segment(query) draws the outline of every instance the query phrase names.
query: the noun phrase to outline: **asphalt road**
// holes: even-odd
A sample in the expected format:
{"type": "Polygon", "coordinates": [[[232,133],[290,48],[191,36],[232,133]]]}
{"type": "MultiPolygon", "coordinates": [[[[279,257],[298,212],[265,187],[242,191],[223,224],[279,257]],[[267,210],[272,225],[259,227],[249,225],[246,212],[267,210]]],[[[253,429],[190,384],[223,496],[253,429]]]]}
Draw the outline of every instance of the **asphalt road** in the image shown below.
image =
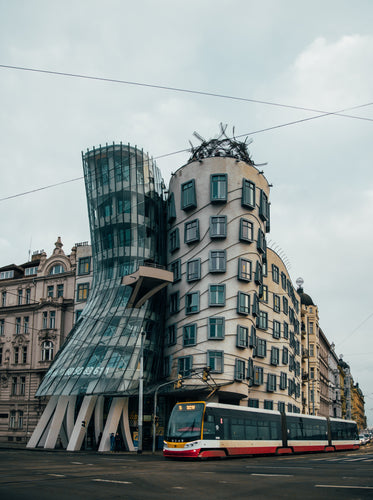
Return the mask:
{"type": "Polygon", "coordinates": [[[273,457],[255,457],[193,462],[165,460],[161,455],[120,453],[116,454],[102,454],[86,452],[70,453],[62,451],[24,450],[0,449],[0,499],[5,500],[59,500],[87,498],[91,500],[102,499],[205,499],[280,499],[284,498],[301,499],[373,499],[373,443],[355,452],[346,452],[273,457]]]}

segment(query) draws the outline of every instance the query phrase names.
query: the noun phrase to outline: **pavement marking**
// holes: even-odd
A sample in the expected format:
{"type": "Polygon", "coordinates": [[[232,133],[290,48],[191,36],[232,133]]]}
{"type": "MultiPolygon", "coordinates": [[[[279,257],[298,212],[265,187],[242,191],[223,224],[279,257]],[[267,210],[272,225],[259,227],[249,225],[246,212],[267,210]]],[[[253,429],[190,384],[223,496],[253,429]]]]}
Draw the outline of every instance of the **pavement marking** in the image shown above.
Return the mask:
{"type": "Polygon", "coordinates": [[[96,479],[92,479],[93,481],[98,482],[112,483],[121,484],[133,484],[132,482],[116,480],[97,479],[96,479]]]}
{"type": "Polygon", "coordinates": [[[182,490],[186,488],[180,486],[176,486],[171,489],[175,489],[182,490]]]}
{"type": "Polygon", "coordinates": [[[315,469],[312,467],[294,466],[260,466],[262,465],[254,466],[256,465],[249,466],[249,465],[245,467],[251,469],[257,467],[255,468],[266,469],[281,469],[279,470],[286,469],[292,469],[290,470],[299,469],[304,469],[311,470],[315,469]]]}
{"type": "Polygon", "coordinates": [[[252,476],[257,476],[274,477],[293,477],[293,475],[281,474],[265,474],[255,473],[251,473],[252,476]]]}
{"type": "Polygon", "coordinates": [[[373,490],[373,486],[363,486],[355,485],[357,486],[347,485],[315,485],[315,487],[324,488],[332,488],[351,489],[366,489],[373,490]]]}
{"type": "Polygon", "coordinates": [[[361,457],[359,458],[350,459],[346,459],[343,461],[348,462],[358,461],[362,461],[365,459],[361,457]]]}
{"type": "Polygon", "coordinates": [[[47,475],[57,477],[65,477],[67,476],[60,474],[56,474],[50,473],[47,475]]]}
{"type": "Polygon", "coordinates": [[[78,465],[79,464],[80,465],[84,464],[81,462],[71,462],[71,464],[78,465]]]}

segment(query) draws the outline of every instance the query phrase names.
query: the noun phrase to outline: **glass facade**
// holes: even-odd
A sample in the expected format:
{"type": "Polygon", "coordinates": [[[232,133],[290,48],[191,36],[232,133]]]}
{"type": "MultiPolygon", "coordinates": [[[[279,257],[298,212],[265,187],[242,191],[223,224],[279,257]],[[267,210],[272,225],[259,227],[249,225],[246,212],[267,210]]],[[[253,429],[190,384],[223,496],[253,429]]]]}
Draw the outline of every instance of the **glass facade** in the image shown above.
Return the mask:
{"type": "Polygon", "coordinates": [[[129,146],[113,144],[87,151],[83,156],[83,164],[89,216],[92,247],[93,281],[87,304],[43,380],[37,392],[37,396],[53,395],[132,394],[138,388],[141,332],[145,332],[144,343],[144,383],[150,383],[159,377],[162,367],[162,334],[164,293],[160,292],[148,300],[139,308],[127,308],[134,287],[122,284],[122,277],[136,272],[140,266],[165,266],[166,247],[164,223],[164,185],[159,171],[152,160],[139,149],[129,146]]]}

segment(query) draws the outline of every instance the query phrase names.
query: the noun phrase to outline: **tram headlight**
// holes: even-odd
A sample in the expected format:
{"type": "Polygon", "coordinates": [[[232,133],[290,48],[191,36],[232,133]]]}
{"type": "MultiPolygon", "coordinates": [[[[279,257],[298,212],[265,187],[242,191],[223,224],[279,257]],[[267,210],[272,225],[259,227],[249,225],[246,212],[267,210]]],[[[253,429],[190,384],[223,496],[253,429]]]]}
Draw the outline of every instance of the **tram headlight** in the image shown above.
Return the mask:
{"type": "Polygon", "coordinates": [[[184,447],[185,448],[191,448],[197,444],[197,440],[196,442],[190,442],[185,444],[184,447]]]}

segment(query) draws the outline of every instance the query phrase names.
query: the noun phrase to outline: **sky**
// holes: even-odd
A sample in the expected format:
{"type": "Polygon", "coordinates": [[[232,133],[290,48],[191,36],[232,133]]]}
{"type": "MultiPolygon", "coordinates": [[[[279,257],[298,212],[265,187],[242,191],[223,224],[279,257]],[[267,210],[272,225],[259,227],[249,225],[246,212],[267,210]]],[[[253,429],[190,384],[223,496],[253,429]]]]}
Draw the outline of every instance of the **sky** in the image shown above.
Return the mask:
{"type": "Polygon", "coordinates": [[[317,0],[310,2],[295,0],[189,0],[185,3],[172,0],[104,0],[0,0],[0,208],[0,266],[26,263],[30,252],[43,249],[50,255],[59,235],[68,254],[75,242],[90,241],[81,156],[90,147],[120,141],[142,148],[155,158],[167,185],[172,173],[189,160],[189,141],[198,146],[194,130],[207,140],[218,136],[221,122],[227,125],[227,134],[246,135],[252,142],[248,148],[255,163],[260,165],[271,185],[271,231],[267,238],[270,245],[285,255],[293,282],[302,276],[305,290],[319,307],[320,327],[351,368],[352,376],[364,393],[368,424],[373,427],[373,319],[372,282],[373,152],[373,2],[369,0],[317,0]],[[8,66],[89,76],[143,84],[147,86],[72,77],[3,67],[8,66]],[[154,88],[150,85],[190,90],[241,98],[235,99],[154,88]],[[55,183],[61,185],[40,190],[55,183]]]}

